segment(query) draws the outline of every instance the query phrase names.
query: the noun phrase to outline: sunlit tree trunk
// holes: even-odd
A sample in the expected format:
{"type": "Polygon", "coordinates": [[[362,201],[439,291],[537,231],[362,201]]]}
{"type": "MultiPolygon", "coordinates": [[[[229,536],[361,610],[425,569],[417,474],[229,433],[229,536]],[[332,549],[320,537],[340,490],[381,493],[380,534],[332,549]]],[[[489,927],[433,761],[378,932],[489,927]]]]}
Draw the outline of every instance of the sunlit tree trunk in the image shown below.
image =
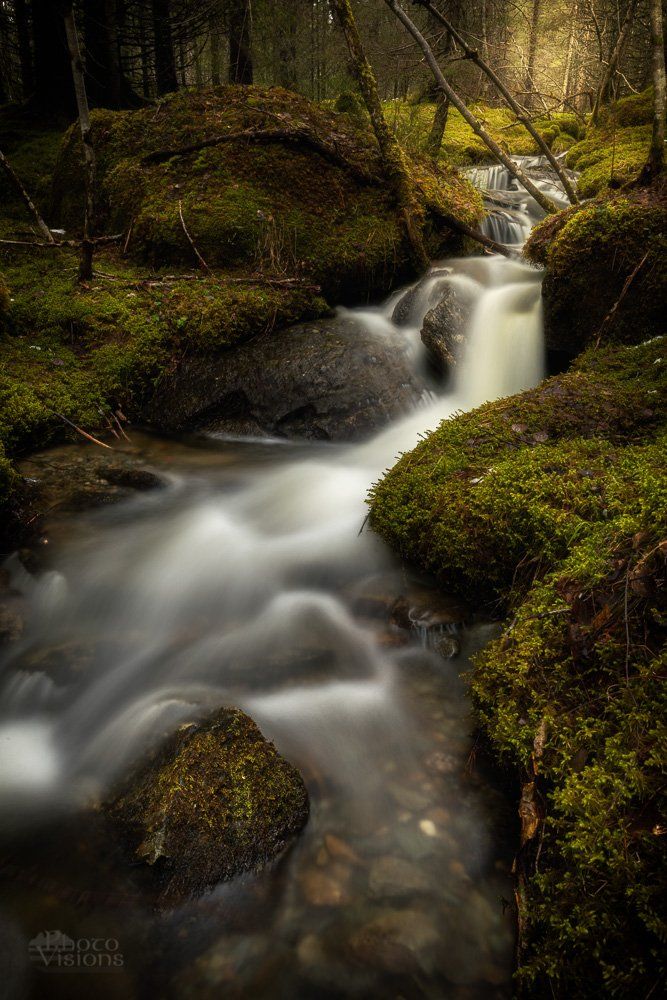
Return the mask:
{"type": "Polygon", "coordinates": [[[525,93],[525,104],[528,109],[534,107],[534,98],[536,90],[535,81],[539,36],[539,23],[542,6],[542,0],[533,0],[528,50],[526,77],[524,85],[525,93]]]}
{"type": "Polygon", "coordinates": [[[349,0],[331,0],[331,5],[338,18],[350,52],[352,68],[357,80],[374,130],[387,179],[391,185],[402,217],[414,265],[419,270],[425,270],[430,265],[418,224],[424,211],[418,201],[403,153],[385,119],[379,95],[376,77],[365,53],[349,0]]]}
{"type": "Polygon", "coordinates": [[[647,183],[659,175],[664,166],[664,160],[666,102],[666,80],[664,42],[664,30],[661,0],[649,0],[649,7],[652,53],[652,72],[654,93],[653,124],[649,155],[641,177],[642,182],[647,183]]]}

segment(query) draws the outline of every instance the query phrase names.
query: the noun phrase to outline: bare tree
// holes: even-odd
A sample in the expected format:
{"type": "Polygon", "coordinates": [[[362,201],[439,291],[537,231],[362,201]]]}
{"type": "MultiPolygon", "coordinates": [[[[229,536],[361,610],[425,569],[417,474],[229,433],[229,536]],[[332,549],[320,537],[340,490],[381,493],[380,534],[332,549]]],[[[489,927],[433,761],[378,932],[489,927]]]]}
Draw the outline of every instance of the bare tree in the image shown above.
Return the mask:
{"type": "Polygon", "coordinates": [[[486,131],[464,102],[446,79],[427,41],[411,19],[395,0],[384,0],[387,5],[417,42],[421,48],[438,85],[457,109],[465,120],[485,144],[493,155],[522,185],[548,214],[559,211],[558,206],[539,189],[524,172],[486,131]]]}
{"type": "Polygon", "coordinates": [[[525,127],[558,176],[569,200],[573,204],[579,203],[573,186],[565,171],[543,138],[533,124],[530,117],[514,98],[511,93],[496,74],[476,50],[469,46],[462,35],[450,21],[436,8],[430,0],[413,0],[413,3],[423,7],[446,28],[450,37],[460,46],[466,57],[473,61],[492,82],[516,116],[518,121],[525,127]]]}
{"type": "Polygon", "coordinates": [[[359,84],[377,140],[386,175],[392,187],[402,217],[414,264],[418,270],[425,270],[429,264],[418,222],[423,213],[423,206],[419,203],[408,170],[403,153],[394,135],[388,126],[384,116],[374,72],[366,56],[349,0],[331,0],[332,6],[338,18],[349,48],[353,71],[359,84]]]}
{"type": "Polygon", "coordinates": [[[528,51],[528,57],[526,75],[524,87],[525,91],[525,101],[526,107],[531,108],[534,102],[534,96],[536,91],[535,80],[539,35],[539,22],[542,6],[542,0],[533,0],[532,14],[531,18],[528,51]]]}
{"type": "Polygon", "coordinates": [[[93,238],[95,226],[95,196],[96,174],[95,154],[93,145],[89,109],[85,84],[84,69],[72,3],[70,2],[62,5],[67,40],[72,66],[72,73],[84,153],[85,175],[85,204],[84,227],[79,269],[79,281],[91,280],[93,276],[93,238]]]}
{"type": "Polygon", "coordinates": [[[624,20],[618,35],[617,40],[604,72],[597,91],[591,119],[593,124],[597,124],[602,104],[608,96],[610,85],[619,63],[630,31],[637,6],[639,0],[630,0],[626,12],[624,20]]]}

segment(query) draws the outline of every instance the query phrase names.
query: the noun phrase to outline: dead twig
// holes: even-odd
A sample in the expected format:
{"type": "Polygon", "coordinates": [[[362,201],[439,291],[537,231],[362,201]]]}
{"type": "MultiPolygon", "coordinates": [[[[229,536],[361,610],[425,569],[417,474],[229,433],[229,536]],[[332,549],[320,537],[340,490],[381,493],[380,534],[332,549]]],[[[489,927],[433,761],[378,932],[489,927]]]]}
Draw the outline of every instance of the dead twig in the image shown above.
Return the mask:
{"type": "Polygon", "coordinates": [[[618,310],[636,277],[648,258],[650,253],[649,249],[626,280],[619,296],[611,309],[604,318],[600,326],[595,343],[595,348],[599,347],[604,331],[613,324],[618,310]]]}
{"type": "Polygon", "coordinates": [[[111,446],[99,440],[81,428],[62,414],[56,411],[52,410],[49,412],[51,412],[89,441],[109,450],[114,450],[111,446]]]}
{"type": "Polygon", "coordinates": [[[180,221],[184,232],[203,270],[210,274],[211,270],[199,251],[187,228],[184,218],[182,208],[182,201],[179,199],[178,205],[180,221]]]}

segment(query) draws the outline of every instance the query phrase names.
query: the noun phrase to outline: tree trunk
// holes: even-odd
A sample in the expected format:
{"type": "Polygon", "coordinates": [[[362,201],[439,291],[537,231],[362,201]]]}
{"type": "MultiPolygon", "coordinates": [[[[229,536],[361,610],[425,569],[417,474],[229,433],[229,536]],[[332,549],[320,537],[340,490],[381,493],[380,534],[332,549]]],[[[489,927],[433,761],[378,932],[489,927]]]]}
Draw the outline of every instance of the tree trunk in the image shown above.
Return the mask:
{"type": "Polygon", "coordinates": [[[212,15],[209,19],[210,52],[211,60],[211,81],[213,86],[219,86],[221,83],[221,57],[220,34],[221,28],[219,20],[216,16],[212,15]]]}
{"type": "Polygon", "coordinates": [[[427,152],[435,161],[439,157],[447,122],[449,109],[449,97],[439,89],[436,100],[436,109],[426,145],[427,152]]]}
{"type": "Polygon", "coordinates": [[[79,281],[90,281],[93,276],[93,246],[92,239],[95,233],[96,213],[96,167],[83,65],[72,4],[68,4],[63,13],[72,69],[72,73],[84,153],[85,175],[85,206],[84,227],[79,270],[79,281]]]}
{"type": "Polygon", "coordinates": [[[21,73],[22,90],[23,98],[27,99],[34,91],[34,78],[27,5],[25,0],[15,0],[14,7],[21,73]]]}
{"type": "Polygon", "coordinates": [[[229,83],[234,84],[243,84],[248,85],[253,83],[253,70],[251,37],[252,27],[252,20],[250,0],[232,0],[228,10],[229,54],[229,83]]]}
{"type": "Polygon", "coordinates": [[[575,45],[575,41],[578,25],[579,2],[577,2],[574,7],[572,19],[569,32],[566,58],[562,88],[562,97],[565,102],[569,95],[575,45]]]}
{"type": "Polygon", "coordinates": [[[171,9],[170,0],[151,0],[155,48],[155,73],[157,93],[161,95],[176,91],[178,86],[171,22],[171,9]]]}
{"type": "Polygon", "coordinates": [[[526,77],[524,87],[526,95],[525,102],[526,107],[530,109],[534,103],[534,95],[536,90],[535,83],[535,75],[537,58],[539,35],[539,20],[541,12],[542,0],[533,0],[533,5],[530,30],[528,53],[528,59],[526,77]]]}
{"type": "Polygon", "coordinates": [[[563,168],[533,124],[530,117],[516,101],[510,92],[497,75],[479,55],[476,51],[471,48],[457,29],[448,19],[435,8],[430,0],[412,0],[417,4],[426,8],[432,16],[436,19],[447,29],[450,38],[455,40],[462,49],[467,58],[475,62],[495,86],[507,104],[538,145],[541,152],[547,159],[559,178],[569,201],[573,204],[579,203],[575,190],[563,168]]]}
{"type": "Polygon", "coordinates": [[[652,70],[654,94],[652,138],[648,159],[640,178],[641,183],[649,183],[659,175],[664,166],[664,160],[666,101],[666,80],[664,42],[664,31],[661,0],[649,0],[649,7],[652,53],[652,70]]]}
{"type": "Polygon", "coordinates": [[[597,91],[591,120],[594,125],[598,123],[600,111],[603,103],[608,97],[610,84],[615,73],[631,28],[638,0],[630,0],[623,23],[614,48],[604,72],[603,76],[597,91]]]}
{"type": "Polygon", "coordinates": [[[296,65],[297,53],[297,41],[298,13],[292,5],[281,12],[278,30],[278,83],[287,89],[295,90],[297,85],[297,69],[296,65]]]}
{"type": "MultiPolygon", "coordinates": [[[[492,153],[533,197],[538,204],[549,214],[558,211],[558,206],[533,184],[523,171],[495,141],[486,131],[446,79],[428,43],[416,26],[395,0],[385,0],[385,2],[420,46],[439,87],[445,93],[464,119],[492,153]]],[[[459,39],[458,33],[452,29],[453,38],[459,39]]]]}
{"type": "Polygon", "coordinates": [[[419,224],[423,216],[424,210],[417,198],[402,151],[395,137],[389,128],[384,117],[376,80],[373,70],[365,54],[349,0],[331,0],[331,4],[338,18],[350,52],[353,73],[356,77],[376,136],[385,173],[394,193],[402,218],[414,266],[419,271],[427,270],[430,262],[424,246],[419,224]]]}
{"type": "Polygon", "coordinates": [[[32,0],[35,79],[34,102],[39,110],[57,116],[64,116],[70,121],[77,112],[72,85],[70,64],[63,20],[59,6],[51,0],[32,0]]]}

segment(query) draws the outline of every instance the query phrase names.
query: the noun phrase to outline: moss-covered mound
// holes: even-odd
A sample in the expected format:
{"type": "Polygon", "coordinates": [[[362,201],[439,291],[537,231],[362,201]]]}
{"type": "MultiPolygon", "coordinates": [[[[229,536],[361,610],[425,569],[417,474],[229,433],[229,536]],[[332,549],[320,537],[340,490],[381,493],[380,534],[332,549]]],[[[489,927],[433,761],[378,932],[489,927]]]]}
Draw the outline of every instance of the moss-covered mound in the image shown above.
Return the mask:
{"type": "Polygon", "coordinates": [[[200,891],[249,869],[254,869],[272,859],[305,824],[308,817],[308,795],[300,775],[263,736],[253,721],[237,708],[223,708],[205,722],[182,727],[149,761],[132,774],[105,810],[114,823],[118,823],[129,842],[134,857],[154,866],[160,882],[167,893],[200,891]]]}
{"type": "Polygon", "coordinates": [[[398,552],[478,604],[481,598],[509,613],[504,634],[477,658],[472,683],[480,722],[497,755],[519,773],[521,785],[522,848],[518,862],[521,941],[519,975],[535,996],[648,995],[664,977],[660,907],[665,877],[663,838],[667,822],[663,764],[667,731],[664,646],[667,635],[667,340],[661,338],[640,346],[589,349],[569,373],[550,379],[536,389],[449,419],[398,463],[371,492],[371,524],[398,552]]]}
{"type": "Polygon", "coordinates": [[[624,451],[628,442],[641,442],[655,433],[667,416],[667,358],[664,338],[636,348],[592,350],[581,357],[572,370],[518,396],[509,397],[447,420],[421,444],[405,455],[373,489],[371,497],[371,524],[402,556],[431,573],[449,589],[455,587],[471,599],[507,597],[511,586],[522,587],[538,572],[564,558],[572,542],[593,525],[609,522],[630,505],[638,508],[648,501],[633,453],[624,451]]]}
{"type": "Polygon", "coordinates": [[[580,195],[586,198],[591,197],[605,190],[617,188],[637,178],[647,158],[650,143],[653,108],[653,93],[651,88],[640,94],[624,98],[604,110],[597,127],[589,126],[583,140],[569,147],[566,160],[568,167],[579,172],[578,187],[580,195]]]}
{"type": "MultiPolygon", "coordinates": [[[[376,143],[369,127],[345,114],[335,114],[295,94],[279,89],[225,87],[206,92],[173,95],[155,108],[126,113],[96,112],[93,116],[94,140],[98,154],[101,187],[100,212],[109,231],[132,231],[128,249],[133,257],[153,264],[177,266],[197,264],[192,242],[210,266],[229,268],[267,265],[285,274],[304,273],[334,298],[351,298],[386,287],[408,260],[399,212],[383,179],[376,143]]],[[[83,213],[79,135],[72,128],[55,169],[53,215],[68,228],[80,227],[83,213]]],[[[414,164],[415,176],[444,210],[472,224],[481,216],[481,203],[475,191],[452,171],[435,176],[428,166],[414,164]]],[[[457,245],[451,234],[428,229],[432,252],[457,245]]]]}
{"type": "Polygon", "coordinates": [[[560,213],[544,221],[532,234],[524,250],[528,259],[546,268],[543,292],[547,346],[576,354],[592,341],[635,343],[664,332],[664,319],[667,302],[667,239],[664,222],[667,209],[667,184],[662,180],[648,188],[637,188],[614,195],[602,195],[592,202],[560,213]]]}

